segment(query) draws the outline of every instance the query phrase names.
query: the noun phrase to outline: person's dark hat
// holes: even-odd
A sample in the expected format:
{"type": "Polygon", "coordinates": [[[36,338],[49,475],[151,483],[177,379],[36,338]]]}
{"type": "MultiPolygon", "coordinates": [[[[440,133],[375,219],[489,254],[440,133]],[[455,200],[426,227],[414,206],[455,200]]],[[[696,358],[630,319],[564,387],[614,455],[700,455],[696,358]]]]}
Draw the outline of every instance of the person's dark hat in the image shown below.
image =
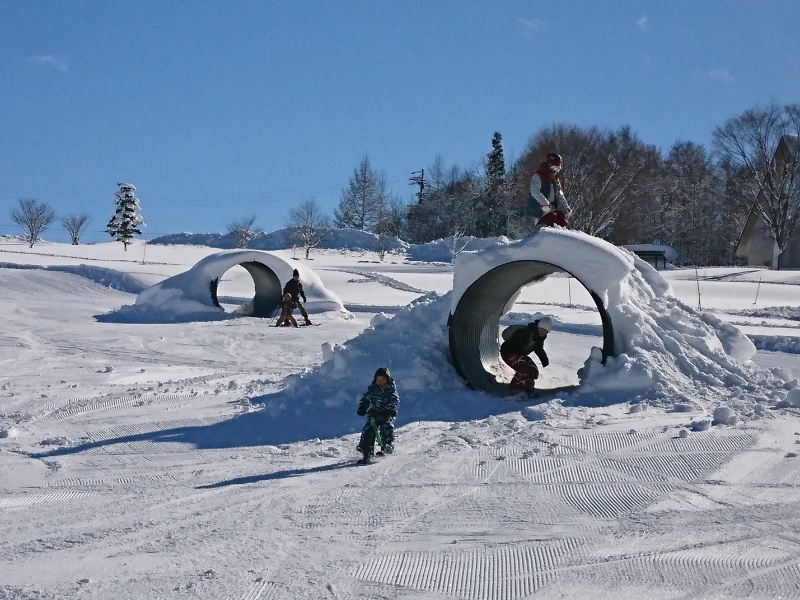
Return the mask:
{"type": "Polygon", "coordinates": [[[300,275],[298,270],[296,269],[294,269],[293,273],[293,277],[299,277],[300,275]]]}
{"type": "Polygon", "coordinates": [[[373,380],[377,378],[379,376],[384,376],[387,380],[391,379],[391,377],[390,370],[386,367],[381,367],[376,370],[373,380]]]}

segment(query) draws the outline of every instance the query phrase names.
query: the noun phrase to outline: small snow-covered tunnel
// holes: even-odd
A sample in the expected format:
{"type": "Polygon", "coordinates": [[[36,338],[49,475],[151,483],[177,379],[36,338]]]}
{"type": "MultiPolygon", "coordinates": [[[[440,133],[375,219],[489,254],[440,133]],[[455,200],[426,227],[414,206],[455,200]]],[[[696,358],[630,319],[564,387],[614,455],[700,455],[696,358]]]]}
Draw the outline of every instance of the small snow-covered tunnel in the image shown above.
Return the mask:
{"type": "MultiPolygon", "coordinates": [[[[265,318],[272,317],[281,302],[283,286],[274,271],[261,262],[251,261],[239,263],[252,277],[255,289],[250,316],[265,318]]],[[[221,275],[209,283],[212,301],[217,307],[222,308],[216,296],[221,275]]]]}
{"type": "Polygon", "coordinates": [[[455,264],[452,306],[448,321],[450,354],[453,365],[470,387],[499,395],[508,395],[508,384],[496,381],[495,372],[509,369],[499,356],[498,326],[501,318],[511,307],[521,288],[542,281],[555,272],[566,272],[586,288],[596,305],[603,328],[602,361],[615,354],[615,335],[608,309],[609,287],[615,288],[633,268],[633,259],[615,246],[586,234],[549,228],[540,230],[531,237],[512,244],[499,245],[480,252],[459,254],[455,264]]]}
{"type": "Polygon", "coordinates": [[[271,317],[281,303],[283,284],[290,279],[295,268],[299,271],[307,299],[304,305],[309,313],[320,313],[328,311],[345,311],[343,304],[337,295],[326,288],[315,272],[301,264],[294,264],[271,252],[255,250],[231,250],[210,255],[204,258],[187,271],[171,277],[142,291],[137,298],[136,305],[156,307],[161,311],[187,314],[209,312],[217,313],[222,310],[217,294],[220,280],[227,271],[236,266],[244,268],[252,278],[255,290],[254,296],[248,307],[250,312],[239,313],[257,317],[271,317]]]}

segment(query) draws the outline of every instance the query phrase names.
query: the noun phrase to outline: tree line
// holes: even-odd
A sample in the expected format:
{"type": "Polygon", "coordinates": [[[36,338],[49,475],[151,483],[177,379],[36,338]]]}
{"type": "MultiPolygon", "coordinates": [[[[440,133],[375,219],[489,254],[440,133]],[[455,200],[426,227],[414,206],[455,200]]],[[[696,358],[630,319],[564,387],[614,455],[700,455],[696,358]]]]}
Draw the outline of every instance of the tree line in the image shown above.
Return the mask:
{"type": "MultiPolygon", "coordinates": [[[[531,234],[536,224],[524,215],[530,178],[549,151],[563,156],[562,186],[572,209],[569,227],[618,244],[666,244],[678,250],[680,265],[733,265],[739,236],[752,213],[764,223],[774,242],[773,266],[788,244],[800,219],[800,104],[781,105],[773,103],[747,110],[712,130],[712,149],[692,142],[678,141],[663,155],[658,148],[641,140],[627,125],[611,131],[560,123],[543,128],[533,135],[521,156],[507,165],[499,131],[492,136],[491,148],[477,168],[446,167],[440,156],[409,180],[419,188],[411,202],[405,202],[389,190],[385,177],[374,169],[367,154],[359,163],[342,193],[332,221],[311,198],[290,211],[288,221],[306,255],[322,242],[331,228],[348,228],[376,233],[382,240],[396,237],[415,244],[448,238],[456,254],[460,238],[505,236],[516,240],[531,234]],[[789,160],[774,160],[780,144],[787,148],[789,160]]],[[[126,247],[140,232],[139,202],[131,184],[117,184],[121,187],[115,198],[116,210],[107,226],[107,232],[126,247]]],[[[24,197],[10,213],[31,247],[55,219],[55,213],[47,203],[24,197]]],[[[228,224],[228,233],[242,249],[258,234],[255,215],[228,224]]],[[[83,214],[60,218],[76,245],[90,218],[83,214]]]]}
{"type": "MultiPolygon", "coordinates": [[[[140,228],[144,223],[139,212],[140,207],[139,199],[135,197],[135,186],[127,183],[118,183],[119,190],[115,195],[115,212],[109,220],[106,230],[113,239],[123,243],[125,251],[131,243],[134,237],[142,233],[140,228]]],[[[32,198],[20,198],[17,206],[10,211],[11,219],[22,228],[23,239],[32,247],[56,219],[56,213],[49,203],[32,198]]],[[[79,245],[81,236],[91,222],[89,216],[85,213],[60,217],[60,223],[69,234],[73,245],[79,245]]]]}
{"type": "MultiPolygon", "coordinates": [[[[776,257],[785,249],[800,218],[800,104],[782,105],[774,103],[745,111],[712,131],[712,149],[687,141],[676,142],[664,156],[658,148],[641,140],[628,126],[610,130],[557,123],[537,131],[518,160],[506,164],[500,132],[495,132],[488,152],[479,168],[446,167],[440,156],[411,179],[419,189],[410,205],[402,202],[388,190],[384,177],[373,168],[367,154],[355,169],[334,213],[333,227],[370,231],[379,235],[396,236],[415,244],[444,238],[479,237],[506,236],[514,240],[530,235],[535,224],[524,216],[530,178],[549,151],[563,155],[562,185],[572,209],[569,228],[597,236],[616,244],[666,244],[678,250],[681,265],[734,265],[736,245],[745,223],[753,211],[765,224],[773,237],[776,257]],[[793,159],[782,165],[773,159],[780,142],[788,143],[793,159]]],[[[322,236],[325,218],[314,201],[306,201],[305,216],[292,213],[289,224],[301,230],[312,215],[322,236]]]]}

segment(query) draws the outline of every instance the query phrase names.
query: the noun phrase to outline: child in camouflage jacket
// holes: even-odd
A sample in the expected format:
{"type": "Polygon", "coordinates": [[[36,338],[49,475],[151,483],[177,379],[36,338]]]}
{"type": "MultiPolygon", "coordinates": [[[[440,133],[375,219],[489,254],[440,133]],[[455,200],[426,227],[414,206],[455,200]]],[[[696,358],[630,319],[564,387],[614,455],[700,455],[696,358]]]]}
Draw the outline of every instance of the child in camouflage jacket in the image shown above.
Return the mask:
{"type": "Polygon", "coordinates": [[[394,427],[393,422],[397,415],[399,397],[394,379],[391,376],[389,369],[381,366],[375,373],[373,380],[359,403],[357,414],[361,416],[367,415],[369,417],[362,431],[359,445],[357,449],[364,456],[360,462],[368,462],[373,455],[376,438],[376,434],[380,433],[381,447],[378,456],[392,453],[394,449],[394,427]]]}

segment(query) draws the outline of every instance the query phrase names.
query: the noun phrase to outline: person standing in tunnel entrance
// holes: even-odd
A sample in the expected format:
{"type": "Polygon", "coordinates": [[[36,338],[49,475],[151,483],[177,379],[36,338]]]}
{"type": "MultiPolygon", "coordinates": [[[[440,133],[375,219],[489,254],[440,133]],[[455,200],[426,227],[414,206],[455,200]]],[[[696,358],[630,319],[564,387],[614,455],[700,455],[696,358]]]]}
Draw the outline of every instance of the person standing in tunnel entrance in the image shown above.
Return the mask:
{"type": "Polygon", "coordinates": [[[549,359],[544,349],[544,342],[549,332],[552,328],[552,321],[550,317],[543,317],[524,326],[518,326],[502,344],[500,350],[501,358],[516,372],[509,385],[511,393],[525,392],[530,395],[534,394],[535,382],[539,375],[539,369],[529,355],[532,351],[536,354],[544,368],[549,365],[549,359]]]}
{"type": "Polygon", "coordinates": [[[296,303],[304,320],[304,325],[313,325],[303,304],[307,302],[306,296],[304,292],[302,284],[300,281],[300,275],[298,270],[294,268],[292,279],[288,280],[283,289],[283,294],[290,294],[293,302],[296,303]],[[303,303],[300,302],[300,297],[302,297],[303,303]]]}

